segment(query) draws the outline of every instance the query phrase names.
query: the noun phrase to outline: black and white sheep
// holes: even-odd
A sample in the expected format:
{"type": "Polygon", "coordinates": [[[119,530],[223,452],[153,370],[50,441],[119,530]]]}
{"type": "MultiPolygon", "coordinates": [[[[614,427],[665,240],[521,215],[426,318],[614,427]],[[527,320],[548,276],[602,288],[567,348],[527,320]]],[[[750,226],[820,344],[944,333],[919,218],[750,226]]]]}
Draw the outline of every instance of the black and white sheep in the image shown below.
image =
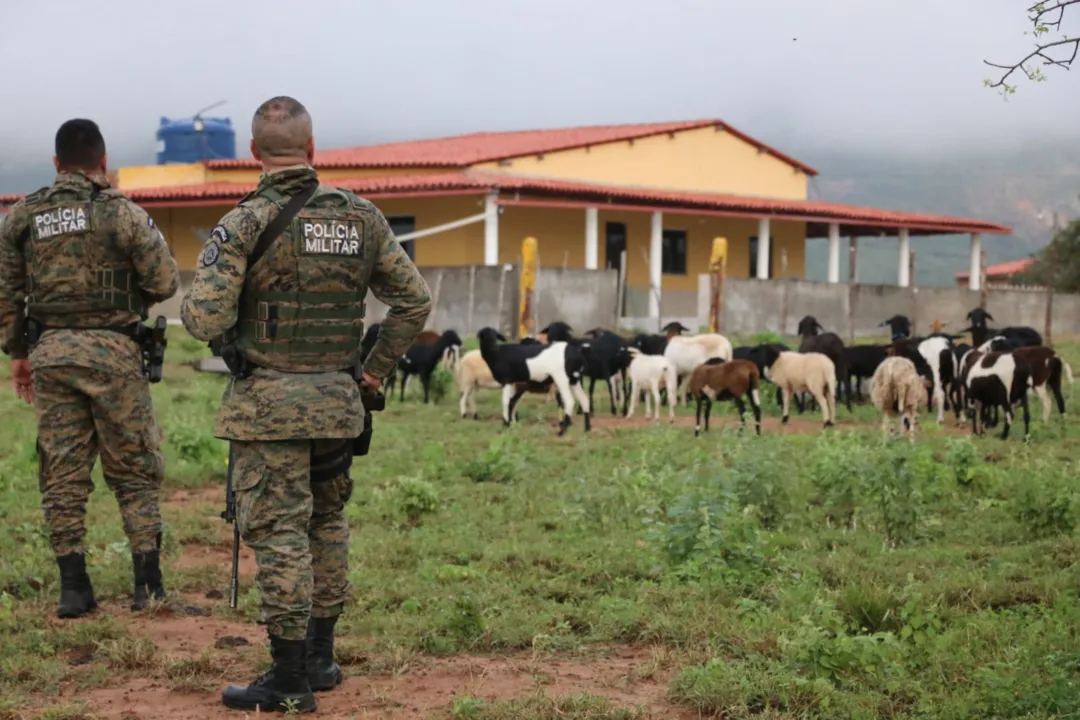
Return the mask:
{"type": "Polygon", "coordinates": [[[581,348],[564,342],[554,342],[548,345],[498,344],[504,337],[491,327],[484,327],[477,335],[482,356],[496,382],[503,386],[503,418],[505,426],[511,424],[516,404],[526,390],[519,387],[520,382],[527,388],[545,388],[549,381],[556,386],[563,412],[559,432],[562,436],[571,424],[576,400],[583,406],[585,431],[589,431],[591,410],[588,399],[581,386],[585,363],[581,348]]]}
{"type": "Polygon", "coordinates": [[[893,341],[904,338],[910,337],[912,332],[911,321],[907,316],[901,315],[894,315],[880,324],[879,327],[890,327],[890,340],[893,341]]]}
{"type": "Polygon", "coordinates": [[[1009,352],[1026,362],[1031,371],[1032,387],[1041,402],[1043,409],[1042,421],[1048,422],[1052,408],[1051,399],[1047,389],[1052,392],[1061,415],[1065,415],[1065,405],[1062,393],[1062,379],[1064,375],[1072,385],[1073,377],[1071,366],[1056,354],[1054,350],[1045,346],[1029,346],[1012,349],[1009,341],[1001,336],[996,336],[979,348],[983,352],[1009,352]]]}
{"type": "Polygon", "coordinates": [[[1000,439],[1007,439],[1012,421],[1012,407],[1019,402],[1023,413],[1025,442],[1030,436],[1030,414],[1026,392],[1032,387],[1031,369],[1023,359],[1011,353],[988,352],[975,359],[967,369],[966,385],[968,402],[973,406],[973,434],[980,434],[979,424],[984,408],[989,406],[1001,408],[1004,413],[1004,426],[1000,439]]]}
{"type": "Polygon", "coordinates": [[[956,377],[956,356],[949,336],[942,334],[924,338],[908,338],[895,341],[889,346],[887,351],[889,356],[905,357],[913,362],[920,373],[931,380],[932,384],[928,397],[928,406],[932,408],[936,405],[937,411],[937,423],[944,423],[944,412],[949,403],[949,395],[946,390],[951,387],[956,377]]]}

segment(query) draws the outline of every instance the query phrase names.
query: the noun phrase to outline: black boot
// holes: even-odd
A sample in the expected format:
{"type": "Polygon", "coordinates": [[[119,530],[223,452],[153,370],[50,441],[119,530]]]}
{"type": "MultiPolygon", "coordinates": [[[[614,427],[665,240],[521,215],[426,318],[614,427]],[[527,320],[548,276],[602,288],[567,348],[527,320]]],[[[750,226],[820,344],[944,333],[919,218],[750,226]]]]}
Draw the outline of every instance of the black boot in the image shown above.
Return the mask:
{"type": "Polygon", "coordinates": [[[307,633],[307,675],[310,686],[313,691],[331,690],[343,682],[343,671],[334,659],[334,630],[338,616],[326,618],[309,618],[307,633]]]}
{"type": "Polygon", "coordinates": [[[290,640],[270,636],[273,664],[269,671],[247,686],[229,686],[223,691],[222,700],[227,707],[239,710],[269,712],[313,712],[316,708],[316,701],[308,682],[306,668],[306,640],[290,640]]]}
{"type": "Polygon", "coordinates": [[[166,598],[160,566],[160,551],[163,535],[159,532],[156,537],[156,550],[142,553],[133,553],[132,558],[134,580],[133,599],[131,606],[131,611],[139,611],[148,608],[150,598],[161,601],[166,598]]]}
{"type": "Polygon", "coordinates": [[[75,618],[80,617],[94,610],[97,606],[89,576],[86,571],[85,556],[80,553],[71,553],[57,558],[57,563],[60,571],[61,589],[61,596],[56,615],[60,618],[75,618]]]}

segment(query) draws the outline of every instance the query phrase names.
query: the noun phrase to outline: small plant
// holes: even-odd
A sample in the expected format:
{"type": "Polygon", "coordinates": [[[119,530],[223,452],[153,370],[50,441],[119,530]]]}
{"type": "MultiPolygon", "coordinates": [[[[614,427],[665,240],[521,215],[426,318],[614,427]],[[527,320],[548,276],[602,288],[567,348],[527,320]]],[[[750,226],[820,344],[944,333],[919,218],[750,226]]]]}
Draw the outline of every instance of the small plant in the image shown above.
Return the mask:
{"type": "Polygon", "coordinates": [[[476,482],[495,482],[506,483],[515,481],[522,470],[524,463],[523,458],[518,454],[516,446],[517,440],[509,435],[501,435],[493,440],[485,451],[478,456],[467,461],[462,469],[463,476],[476,482]]]}
{"type": "Polygon", "coordinates": [[[436,512],[439,507],[439,493],[433,485],[417,476],[405,476],[398,479],[395,488],[395,499],[397,508],[402,512],[411,524],[418,524],[424,515],[436,512]]]}
{"type": "Polygon", "coordinates": [[[429,391],[431,402],[438,403],[450,394],[455,383],[453,375],[446,367],[440,364],[435,369],[429,381],[429,391]]]}
{"type": "Polygon", "coordinates": [[[957,485],[969,486],[975,476],[975,469],[978,463],[978,454],[975,446],[970,439],[971,438],[950,438],[946,444],[947,450],[946,463],[952,468],[957,485]]]}
{"type": "Polygon", "coordinates": [[[1031,469],[1029,478],[1038,478],[1040,482],[1025,482],[1015,489],[1016,494],[1012,502],[1014,516],[1030,537],[1041,538],[1070,533],[1078,526],[1078,510],[1076,494],[1069,477],[1073,471],[1073,467],[1068,465],[1063,472],[1061,468],[1044,462],[1031,469]]]}

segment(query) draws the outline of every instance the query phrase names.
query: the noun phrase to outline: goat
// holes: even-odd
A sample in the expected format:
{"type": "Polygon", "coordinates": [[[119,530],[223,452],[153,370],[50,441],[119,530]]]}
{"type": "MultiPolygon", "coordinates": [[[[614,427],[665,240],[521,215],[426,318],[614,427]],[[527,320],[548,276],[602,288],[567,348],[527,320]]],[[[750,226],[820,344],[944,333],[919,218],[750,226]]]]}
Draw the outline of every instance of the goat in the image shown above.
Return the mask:
{"type": "Polygon", "coordinates": [[[460,349],[463,344],[461,339],[454,330],[448,330],[438,336],[434,343],[422,342],[414,342],[403,357],[397,362],[401,377],[400,401],[404,401],[404,395],[407,381],[410,376],[415,375],[419,376],[424,390],[424,404],[428,403],[431,378],[437,365],[448,356],[456,357],[456,349],[460,349]]]}
{"type": "Polygon", "coordinates": [[[832,362],[836,371],[836,382],[833,387],[844,388],[846,407],[850,413],[852,400],[850,377],[844,343],[837,334],[830,332],[824,332],[824,327],[812,316],[803,316],[798,325],[798,332],[802,339],[798,351],[800,353],[818,353],[826,355],[832,362]]]}
{"type": "Polygon", "coordinates": [[[754,413],[756,434],[761,435],[761,410],[759,392],[759,374],[756,364],[746,360],[733,360],[726,362],[715,357],[696,367],[691,374],[688,383],[689,391],[696,401],[695,437],[699,435],[702,411],[704,405],[705,430],[708,431],[712,403],[717,400],[731,399],[735,404],[740,416],[743,428],[746,423],[746,407],[741,397],[746,396],[754,413]]]}
{"type": "Polygon", "coordinates": [[[649,355],[663,355],[666,349],[669,338],[665,335],[659,335],[637,334],[631,342],[631,346],[639,350],[644,354],[649,355]]]}
{"type": "MultiPolygon", "coordinates": [[[[455,378],[460,394],[460,412],[463,419],[467,417],[470,411],[474,419],[478,419],[475,397],[476,391],[481,388],[494,389],[501,389],[502,385],[495,381],[489,368],[483,358],[479,349],[467,352],[456,366],[455,378]]],[[[544,395],[554,395],[555,385],[549,381],[532,385],[528,383],[518,383],[515,389],[523,392],[544,395]]],[[[515,407],[515,420],[519,416],[515,407]]]]}
{"type": "Polygon", "coordinates": [[[766,345],[764,349],[766,360],[765,377],[780,387],[783,392],[782,425],[789,421],[790,399],[792,392],[808,392],[815,398],[822,410],[826,429],[835,425],[836,368],[832,360],[822,353],[802,353],[781,351],[766,345]]]}
{"type": "Polygon", "coordinates": [[[590,405],[580,385],[585,363],[581,349],[564,342],[555,342],[548,345],[497,344],[504,339],[494,328],[485,327],[478,333],[481,355],[491,371],[494,380],[503,386],[503,419],[506,426],[510,426],[516,404],[525,391],[517,384],[525,382],[526,388],[543,387],[546,381],[553,382],[558,391],[563,414],[559,424],[559,436],[563,435],[571,424],[575,399],[580,402],[584,410],[584,424],[586,433],[590,430],[590,405]]]}
{"type": "Polygon", "coordinates": [[[677,383],[677,376],[671,363],[665,356],[647,355],[642,353],[636,348],[628,348],[627,353],[632,356],[628,369],[631,387],[624,410],[625,418],[632,418],[639,393],[645,392],[644,400],[646,417],[650,414],[649,396],[650,392],[655,405],[654,418],[659,419],[661,401],[660,390],[666,388],[670,419],[674,420],[674,389],[677,383]]]}
{"type": "Polygon", "coordinates": [[[978,347],[982,346],[992,337],[996,335],[1003,336],[1012,343],[1013,347],[1034,346],[1042,345],[1041,335],[1035,330],[1028,326],[1011,326],[997,330],[990,329],[986,321],[994,321],[993,316],[982,308],[975,308],[966,315],[971,324],[964,332],[971,332],[973,346],[978,347]]]}
{"type": "Polygon", "coordinates": [[[882,415],[882,432],[887,435],[889,418],[894,411],[901,415],[901,429],[909,433],[909,441],[914,443],[914,431],[919,404],[927,389],[930,379],[919,374],[913,362],[905,357],[894,356],[885,358],[875,371],[870,381],[870,394],[873,405],[882,415]]]}
{"type": "Polygon", "coordinates": [[[966,381],[968,402],[973,404],[973,434],[980,434],[979,423],[984,406],[1001,407],[1004,411],[1005,420],[1001,440],[1007,439],[1011,425],[1013,404],[1020,403],[1023,413],[1025,442],[1030,438],[1030,415],[1026,391],[1032,386],[1031,369],[1023,359],[1011,353],[987,352],[969,366],[966,381]]]}
{"type": "Polygon", "coordinates": [[[902,315],[895,315],[881,323],[878,327],[889,327],[891,332],[890,340],[894,341],[903,338],[910,337],[912,332],[910,319],[906,316],[902,315]]]}

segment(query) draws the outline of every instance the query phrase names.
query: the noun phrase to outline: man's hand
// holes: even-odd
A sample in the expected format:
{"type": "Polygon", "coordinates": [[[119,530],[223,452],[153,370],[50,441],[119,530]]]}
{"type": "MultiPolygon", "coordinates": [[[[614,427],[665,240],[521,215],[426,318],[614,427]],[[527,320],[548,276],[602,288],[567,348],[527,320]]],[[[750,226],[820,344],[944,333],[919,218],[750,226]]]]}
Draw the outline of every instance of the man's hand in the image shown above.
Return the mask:
{"type": "Polygon", "coordinates": [[[29,359],[24,358],[22,359],[13,359],[11,372],[12,376],[12,382],[16,395],[27,403],[32,405],[34,398],[34,393],[32,381],[32,373],[29,359]]]}
{"type": "Polygon", "coordinates": [[[362,385],[367,387],[376,392],[381,391],[381,381],[367,373],[366,371],[362,371],[362,385]]]}

